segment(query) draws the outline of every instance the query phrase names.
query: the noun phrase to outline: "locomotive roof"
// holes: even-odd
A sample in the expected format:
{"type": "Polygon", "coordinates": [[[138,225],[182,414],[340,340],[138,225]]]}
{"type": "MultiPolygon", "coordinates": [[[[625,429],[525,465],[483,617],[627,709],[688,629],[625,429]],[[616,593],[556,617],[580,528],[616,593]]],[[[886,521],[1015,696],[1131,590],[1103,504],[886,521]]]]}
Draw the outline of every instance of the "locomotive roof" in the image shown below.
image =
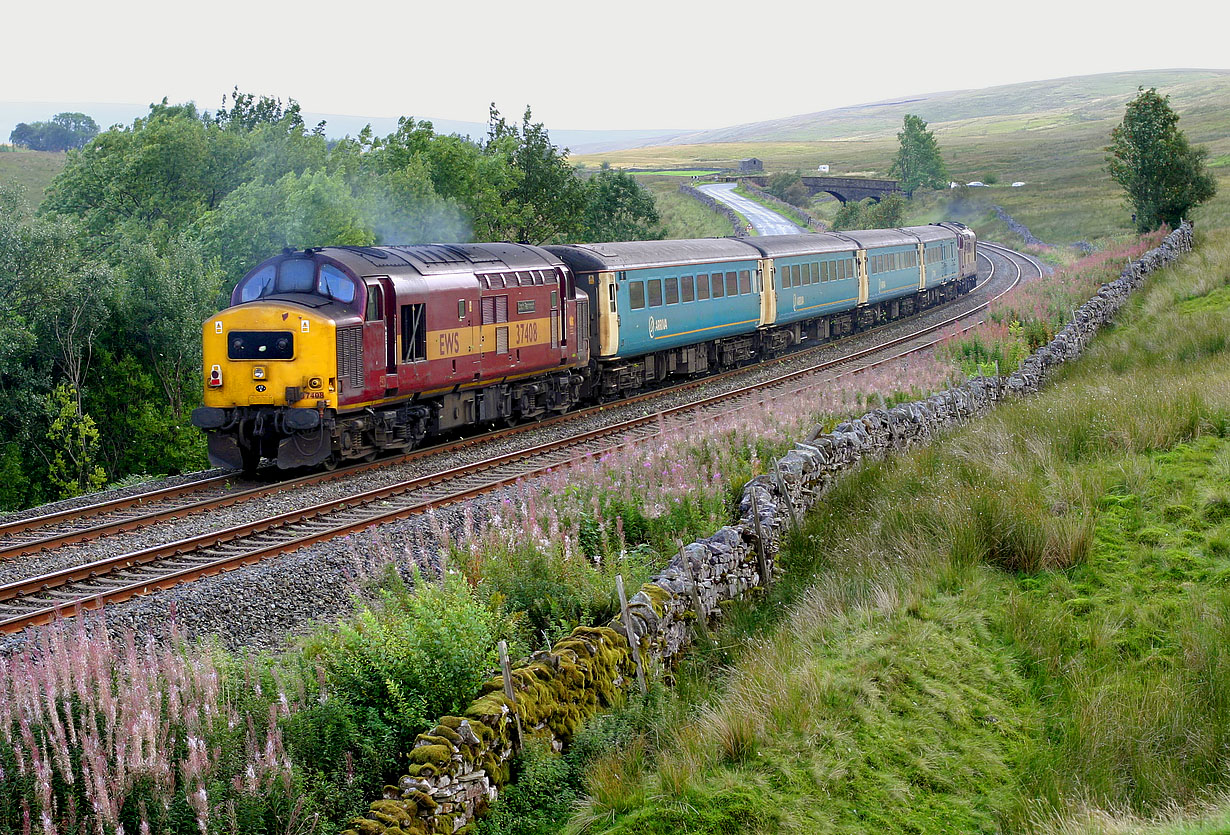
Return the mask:
{"type": "Polygon", "coordinates": [[[729,238],[708,238],[684,240],[595,243],[546,247],[550,252],[564,259],[578,272],[604,271],[671,266],[682,263],[707,262],[754,259],[758,257],[758,253],[741,239],[729,238]]]}
{"type": "Polygon", "coordinates": [[[397,246],[343,247],[322,247],[316,252],[340,262],[359,276],[403,272],[408,267],[425,276],[463,272],[483,273],[516,270],[549,268],[561,265],[561,261],[546,250],[536,246],[506,243],[484,243],[480,244],[428,244],[397,246]]]}

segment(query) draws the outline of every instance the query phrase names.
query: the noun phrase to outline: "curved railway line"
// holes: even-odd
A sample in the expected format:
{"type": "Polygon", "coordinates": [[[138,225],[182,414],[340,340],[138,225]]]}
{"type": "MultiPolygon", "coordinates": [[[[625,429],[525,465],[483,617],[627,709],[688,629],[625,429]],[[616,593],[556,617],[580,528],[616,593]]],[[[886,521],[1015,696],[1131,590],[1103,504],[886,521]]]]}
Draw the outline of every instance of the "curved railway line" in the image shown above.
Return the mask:
{"type": "MultiPolygon", "coordinates": [[[[956,328],[962,333],[980,324],[989,305],[1023,279],[1022,263],[1041,274],[1043,268],[1032,258],[993,244],[980,244],[1015,270],[1003,290],[972,308],[868,348],[712,396],[515,451],[202,534],[95,560],[0,585],[0,633],[14,633],[81,610],[93,609],[243,566],[317,542],[351,534],[369,527],[475,497],[568,464],[658,434],[666,423],[734,409],[769,393],[799,391],[819,381],[800,382],[819,374],[830,380],[869,369],[934,346],[956,328]]],[[[270,484],[236,483],[233,475],[218,476],[77,508],[0,524],[0,560],[12,559],[251,501],[401,463],[471,447],[547,425],[569,421],[748,373],[743,368],[541,421],[421,449],[402,456],[270,484]]],[[[759,366],[794,360],[841,342],[796,351],[759,366]]],[[[986,289],[996,278],[995,262],[982,252],[990,270],[977,287],[986,289]]]]}

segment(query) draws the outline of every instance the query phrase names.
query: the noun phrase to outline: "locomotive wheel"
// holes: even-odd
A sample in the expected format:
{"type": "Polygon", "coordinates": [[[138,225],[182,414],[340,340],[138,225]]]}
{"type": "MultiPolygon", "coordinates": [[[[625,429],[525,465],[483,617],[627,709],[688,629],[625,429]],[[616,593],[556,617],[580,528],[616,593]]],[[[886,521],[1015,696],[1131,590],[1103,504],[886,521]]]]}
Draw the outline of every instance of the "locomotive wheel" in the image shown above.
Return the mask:
{"type": "Polygon", "coordinates": [[[321,468],[327,471],[334,471],[338,466],[340,459],[336,452],[332,452],[321,464],[321,468]]]}

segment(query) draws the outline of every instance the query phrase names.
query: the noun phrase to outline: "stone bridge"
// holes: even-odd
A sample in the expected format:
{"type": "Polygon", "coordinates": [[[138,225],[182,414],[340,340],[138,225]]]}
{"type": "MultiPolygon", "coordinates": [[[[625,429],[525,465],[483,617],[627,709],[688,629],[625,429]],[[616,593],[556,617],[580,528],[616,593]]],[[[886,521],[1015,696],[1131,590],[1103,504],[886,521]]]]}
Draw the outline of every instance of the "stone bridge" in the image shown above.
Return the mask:
{"type": "MultiPolygon", "coordinates": [[[[877,179],[850,177],[802,176],[802,182],[812,195],[823,192],[831,194],[844,204],[849,201],[858,202],[866,198],[871,198],[877,202],[883,197],[896,193],[903,193],[898,181],[890,179],[877,179]]],[[[763,188],[767,186],[769,175],[756,175],[729,179],[743,179],[754,183],[763,188]]]]}

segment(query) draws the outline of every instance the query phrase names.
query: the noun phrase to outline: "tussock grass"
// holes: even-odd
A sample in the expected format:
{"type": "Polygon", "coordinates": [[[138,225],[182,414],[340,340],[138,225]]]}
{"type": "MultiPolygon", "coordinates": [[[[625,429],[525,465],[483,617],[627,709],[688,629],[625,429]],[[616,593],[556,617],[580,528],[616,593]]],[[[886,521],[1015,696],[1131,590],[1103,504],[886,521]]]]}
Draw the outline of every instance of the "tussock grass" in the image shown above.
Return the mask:
{"type": "Polygon", "coordinates": [[[607,772],[619,765],[621,792],[593,791],[573,825],[579,832],[734,832],[1020,832],[1059,833],[1223,831],[1230,757],[1230,291],[1230,232],[1204,236],[1199,254],[1153,279],[1082,361],[1062,371],[1041,396],[1012,403],[924,449],[864,468],[837,484],[794,537],[784,557],[786,574],[766,602],[732,608],[717,649],[700,652],[655,725],[630,748],[607,755],[607,772]],[[763,818],[737,800],[750,790],[763,818]]]}

